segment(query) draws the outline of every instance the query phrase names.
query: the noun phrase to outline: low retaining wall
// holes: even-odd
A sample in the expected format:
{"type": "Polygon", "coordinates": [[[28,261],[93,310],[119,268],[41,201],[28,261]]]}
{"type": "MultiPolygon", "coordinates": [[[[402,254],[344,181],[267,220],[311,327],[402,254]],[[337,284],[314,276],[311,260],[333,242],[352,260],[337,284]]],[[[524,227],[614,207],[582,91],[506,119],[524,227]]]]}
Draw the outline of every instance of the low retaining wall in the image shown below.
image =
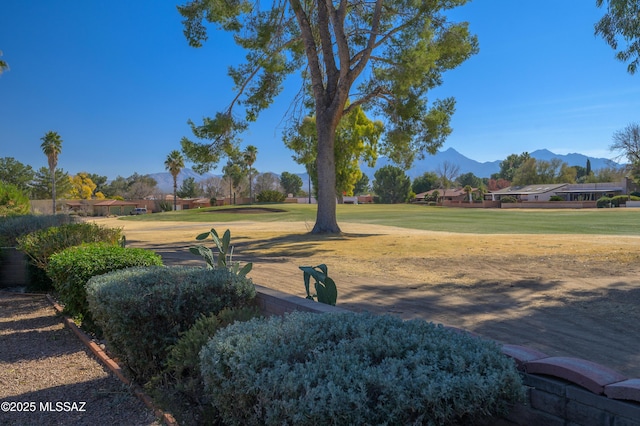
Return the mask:
{"type": "MultiPolygon", "coordinates": [[[[514,360],[527,388],[527,399],[524,404],[515,406],[509,414],[495,425],[541,425],[550,426],[579,425],[640,426],[640,379],[627,378],[613,370],[586,360],[567,357],[551,357],[541,352],[521,346],[504,344],[501,351],[514,360]]],[[[280,315],[297,310],[317,313],[350,312],[346,309],[327,305],[257,285],[257,301],[262,311],[268,315],[280,315]]]]}
{"type": "Polygon", "coordinates": [[[593,208],[597,208],[597,201],[525,201],[514,203],[502,203],[500,208],[507,209],[507,208],[514,209],[524,209],[528,208],[543,209],[572,209],[593,208]]]}

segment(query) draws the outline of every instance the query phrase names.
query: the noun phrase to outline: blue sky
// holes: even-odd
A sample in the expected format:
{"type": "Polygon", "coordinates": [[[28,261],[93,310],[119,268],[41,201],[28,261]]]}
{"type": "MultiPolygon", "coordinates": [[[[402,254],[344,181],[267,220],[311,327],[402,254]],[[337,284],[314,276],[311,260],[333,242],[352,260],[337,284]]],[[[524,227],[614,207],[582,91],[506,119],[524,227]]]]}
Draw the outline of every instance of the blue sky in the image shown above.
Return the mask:
{"type": "MultiPolygon", "coordinates": [[[[0,5],[0,48],[11,69],[0,76],[0,157],[12,157],[37,169],[48,164],[40,148],[40,139],[48,130],[58,131],[64,142],[58,166],[72,174],[83,171],[114,177],[164,171],[164,161],[170,150],[179,149],[180,138],[190,135],[187,119],[197,122],[228,105],[232,94],[226,67],[241,62],[242,54],[225,34],[210,32],[210,39],[201,50],[189,47],[182,33],[181,19],[172,0],[116,0],[105,2],[78,0],[1,0],[0,5]]],[[[510,154],[545,148],[560,154],[575,152],[597,157],[613,157],[608,148],[613,133],[640,119],[640,75],[628,75],[625,64],[615,60],[613,51],[593,33],[593,26],[603,13],[592,0],[476,0],[450,13],[452,19],[469,21],[472,32],[479,37],[480,53],[444,76],[444,83],[431,97],[455,96],[458,108],[452,122],[454,130],[442,149],[452,148],[477,161],[501,160],[510,154]]],[[[304,172],[304,168],[294,163],[281,140],[284,115],[298,86],[291,80],[272,108],[243,136],[243,145],[252,144],[258,147],[257,171],[304,172]]]]}

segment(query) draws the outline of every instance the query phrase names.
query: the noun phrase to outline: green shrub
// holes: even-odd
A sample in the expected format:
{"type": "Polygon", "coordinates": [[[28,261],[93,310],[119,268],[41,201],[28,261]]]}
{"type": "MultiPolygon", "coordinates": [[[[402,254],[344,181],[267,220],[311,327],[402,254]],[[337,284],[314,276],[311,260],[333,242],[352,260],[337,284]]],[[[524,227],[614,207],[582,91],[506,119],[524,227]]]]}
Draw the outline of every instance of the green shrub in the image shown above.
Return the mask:
{"type": "Polygon", "coordinates": [[[136,378],[145,381],[165,368],[168,348],[177,342],[181,333],[189,329],[202,314],[216,314],[225,308],[246,306],[255,296],[255,287],[250,279],[236,275],[225,269],[209,270],[197,267],[164,267],[155,266],[146,268],[130,268],[91,278],[86,286],[89,309],[96,323],[102,330],[111,348],[131,370],[136,378]]]}
{"type": "Polygon", "coordinates": [[[549,201],[556,202],[560,201],[564,201],[566,200],[562,197],[557,195],[554,195],[550,197],[549,201]]]}
{"type": "Polygon", "coordinates": [[[611,201],[613,200],[609,197],[604,196],[600,198],[596,201],[598,209],[599,208],[606,208],[611,206],[611,201]]]}
{"type": "Polygon", "coordinates": [[[275,190],[264,190],[258,194],[256,198],[258,202],[266,203],[269,202],[284,202],[285,198],[286,198],[285,194],[275,190]]]}
{"type": "Polygon", "coordinates": [[[160,256],[151,251],[138,248],[124,248],[119,246],[102,243],[92,243],[68,248],[51,256],[46,270],[47,274],[51,279],[60,299],[65,304],[65,312],[83,320],[83,325],[91,329],[93,324],[87,305],[85,285],[91,277],[120,269],[136,266],[145,266],[162,265],[162,260],[160,256]]]}
{"type": "Polygon", "coordinates": [[[33,232],[51,227],[75,222],[74,218],[69,215],[60,214],[56,215],[29,215],[5,217],[0,217],[0,243],[4,247],[14,247],[17,243],[17,238],[33,232]]]}
{"type": "Polygon", "coordinates": [[[225,308],[216,315],[201,316],[180,338],[169,350],[167,361],[167,372],[175,386],[189,400],[199,404],[203,394],[204,389],[200,373],[200,363],[199,354],[204,345],[214,336],[217,331],[237,321],[246,321],[261,316],[258,307],[245,307],[243,308],[225,308]]]}
{"type": "Polygon", "coordinates": [[[229,425],[249,425],[384,424],[474,424],[483,415],[503,414],[511,403],[523,400],[523,387],[513,361],[504,356],[495,343],[461,333],[457,333],[421,320],[403,321],[397,317],[355,313],[337,314],[292,313],[284,316],[233,324],[217,333],[201,351],[201,370],[209,402],[219,411],[223,423],[229,425]]]}
{"type": "Polygon", "coordinates": [[[501,203],[517,203],[518,199],[512,196],[505,196],[500,198],[501,203]]]}
{"type": "Polygon", "coordinates": [[[122,230],[118,228],[110,228],[101,226],[94,223],[71,223],[39,230],[17,238],[17,248],[25,253],[30,257],[33,264],[45,271],[51,255],[67,248],[83,244],[83,243],[102,242],[113,244],[117,244],[122,237],[122,230]]]}
{"type": "Polygon", "coordinates": [[[14,185],[0,181],[0,217],[24,215],[28,214],[30,210],[30,202],[28,196],[22,192],[19,188],[14,185]]]}

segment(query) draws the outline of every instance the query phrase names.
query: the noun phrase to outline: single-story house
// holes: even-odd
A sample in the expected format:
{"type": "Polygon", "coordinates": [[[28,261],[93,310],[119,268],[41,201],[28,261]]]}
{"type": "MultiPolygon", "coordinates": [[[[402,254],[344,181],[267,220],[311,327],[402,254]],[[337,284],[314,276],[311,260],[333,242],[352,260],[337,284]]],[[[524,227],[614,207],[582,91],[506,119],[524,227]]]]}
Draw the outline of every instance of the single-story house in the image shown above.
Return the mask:
{"type": "Polygon", "coordinates": [[[499,201],[504,197],[513,197],[519,201],[547,201],[560,190],[569,184],[534,184],[536,185],[518,186],[512,186],[486,194],[486,198],[495,201],[499,201]]]}
{"type": "Polygon", "coordinates": [[[130,201],[116,200],[108,199],[110,200],[103,200],[93,204],[93,214],[97,216],[120,215],[127,215],[131,213],[137,206],[138,208],[138,203],[130,201]]]}

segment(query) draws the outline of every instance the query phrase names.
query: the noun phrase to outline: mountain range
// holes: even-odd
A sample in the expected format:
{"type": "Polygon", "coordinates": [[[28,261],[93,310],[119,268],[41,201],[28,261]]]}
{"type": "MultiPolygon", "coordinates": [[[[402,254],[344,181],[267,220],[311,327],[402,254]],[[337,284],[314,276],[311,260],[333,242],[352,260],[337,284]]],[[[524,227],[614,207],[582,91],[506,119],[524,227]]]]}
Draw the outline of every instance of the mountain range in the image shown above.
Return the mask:
{"type": "MultiPolygon", "coordinates": [[[[424,159],[415,161],[412,167],[406,172],[409,177],[413,179],[427,172],[437,171],[438,167],[446,162],[459,166],[459,174],[471,173],[480,178],[488,177],[500,171],[500,160],[489,162],[481,162],[468,158],[451,147],[446,150],[438,152],[434,155],[427,155],[424,159]]],[[[554,153],[546,149],[541,149],[529,153],[531,157],[537,160],[549,161],[553,159],[558,159],[566,163],[570,166],[579,166],[586,167],[587,160],[590,161],[592,170],[596,170],[611,166],[620,166],[611,159],[591,157],[577,153],[572,153],[564,155],[554,153]]],[[[173,179],[170,173],[166,172],[149,174],[158,182],[158,187],[165,192],[173,192],[173,179]]],[[[178,176],[178,186],[187,178],[192,177],[198,182],[212,176],[221,176],[208,173],[201,175],[185,167],[178,176]]],[[[375,171],[384,166],[392,163],[385,158],[379,158],[375,167],[371,168],[365,165],[360,168],[373,181],[375,171]]],[[[306,173],[298,174],[303,181],[303,188],[308,188],[308,177],[306,173]]]]}

